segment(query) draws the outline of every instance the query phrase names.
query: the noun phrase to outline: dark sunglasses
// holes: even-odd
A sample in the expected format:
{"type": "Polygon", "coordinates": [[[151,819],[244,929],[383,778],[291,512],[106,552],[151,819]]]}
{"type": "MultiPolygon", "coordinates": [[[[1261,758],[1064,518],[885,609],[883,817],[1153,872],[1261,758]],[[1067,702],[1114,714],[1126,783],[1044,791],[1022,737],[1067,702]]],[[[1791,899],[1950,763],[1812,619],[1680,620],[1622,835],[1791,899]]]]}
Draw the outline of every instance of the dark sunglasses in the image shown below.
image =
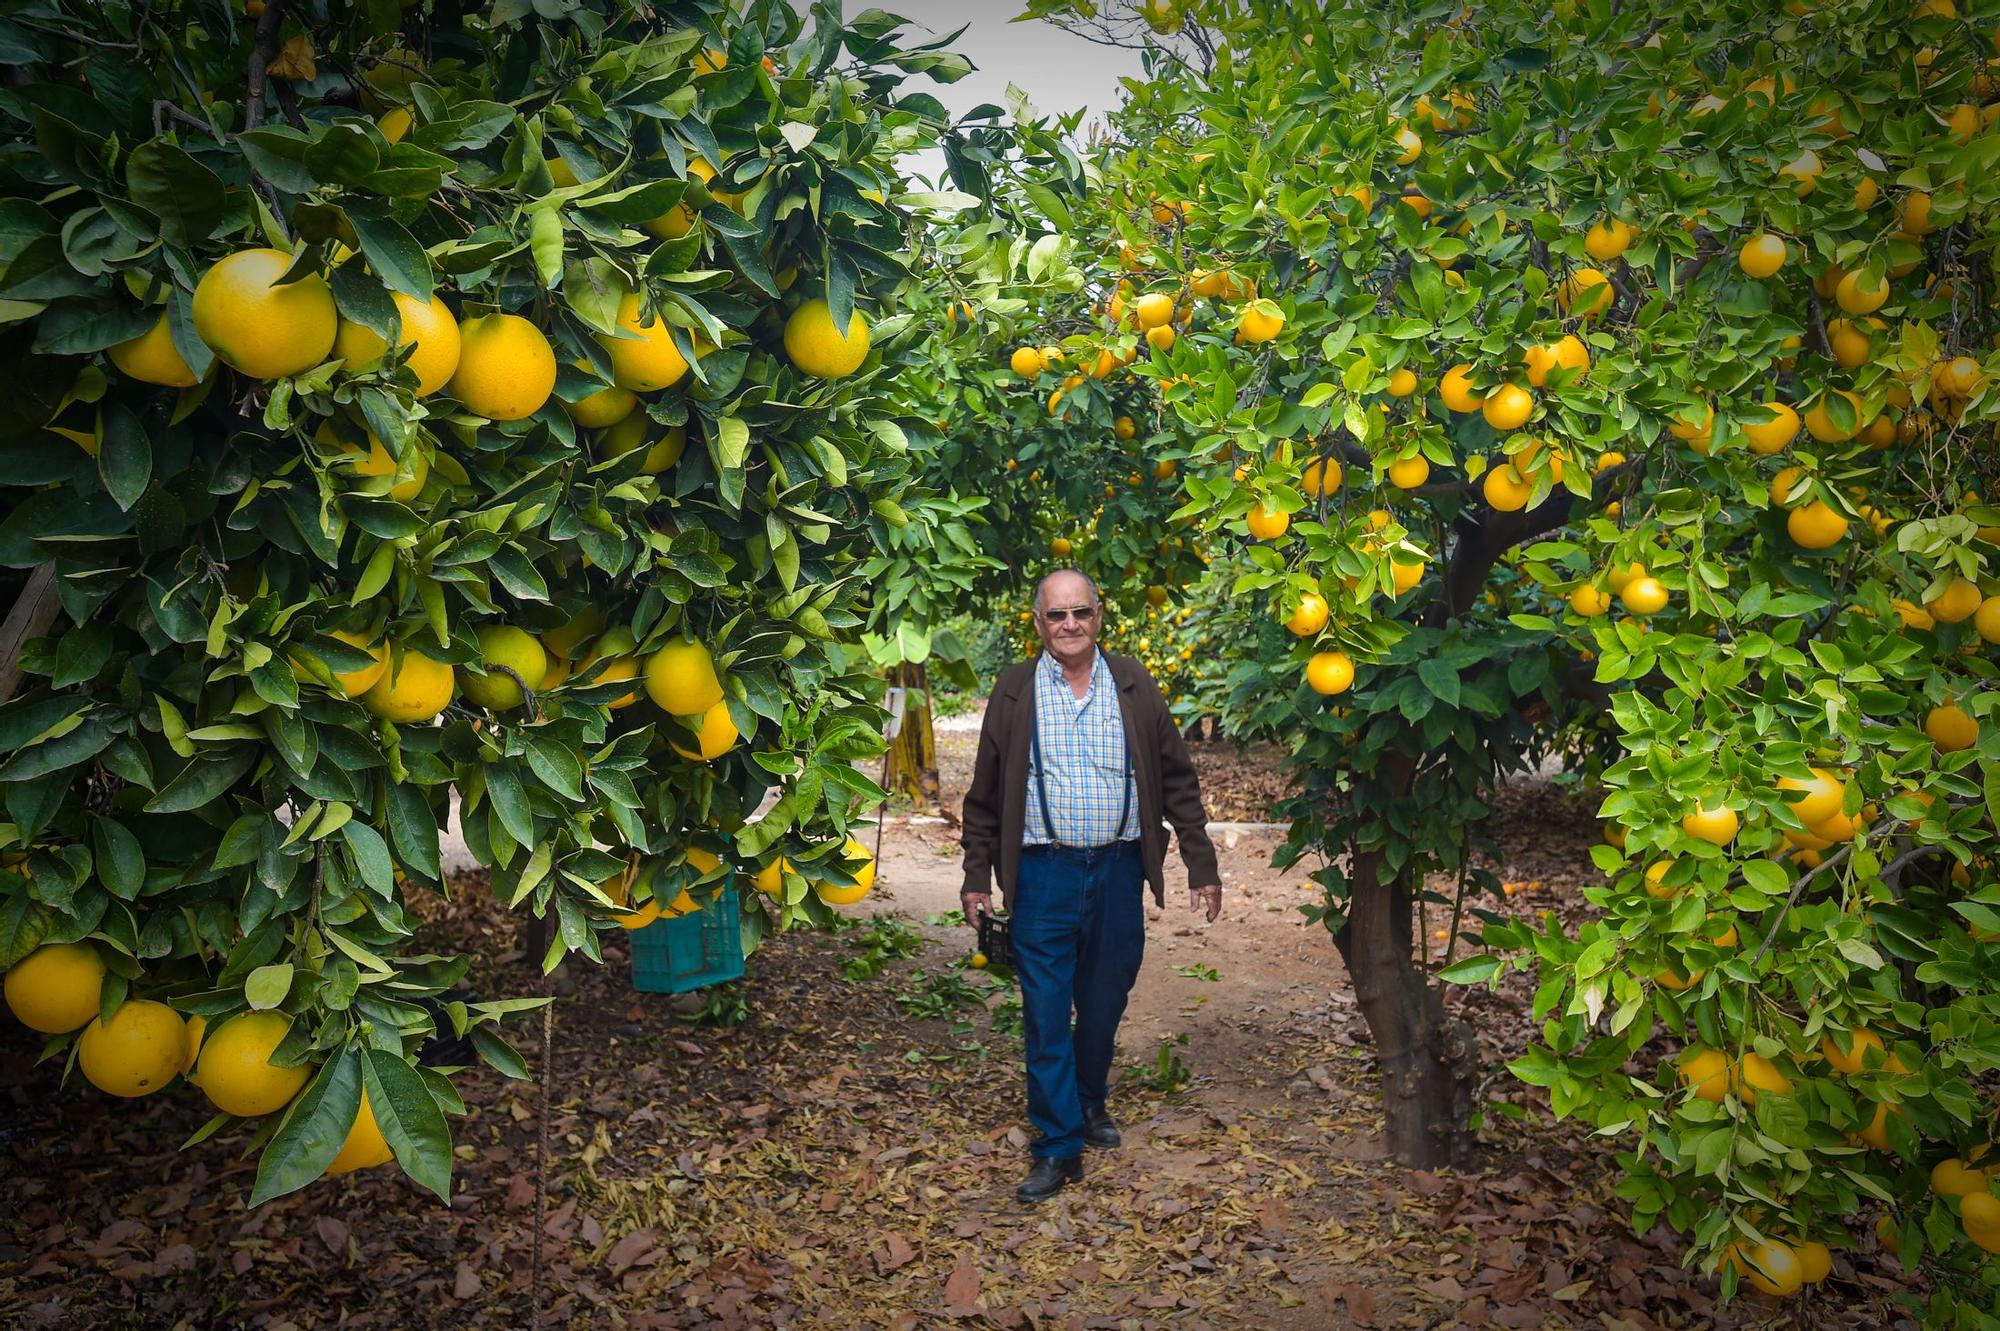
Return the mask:
{"type": "Polygon", "coordinates": [[[1073,617],[1080,622],[1085,622],[1093,619],[1097,616],[1099,608],[1094,606],[1069,608],[1054,608],[1041,611],[1041,616],[1046,623],[1059,624],[1073,617]]]}

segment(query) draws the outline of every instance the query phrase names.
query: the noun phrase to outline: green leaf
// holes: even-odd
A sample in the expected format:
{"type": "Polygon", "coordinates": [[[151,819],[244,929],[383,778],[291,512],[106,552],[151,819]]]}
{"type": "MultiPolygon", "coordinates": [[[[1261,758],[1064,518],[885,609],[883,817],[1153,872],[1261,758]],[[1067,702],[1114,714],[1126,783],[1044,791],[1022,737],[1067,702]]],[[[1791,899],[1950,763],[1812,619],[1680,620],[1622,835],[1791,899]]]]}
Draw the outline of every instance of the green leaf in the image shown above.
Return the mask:
{"type": "Polygon", "coordinates": [[[210,805],[255,763],[257,751],[244,749],[225,758],[213,760],[198,759],[190,764],[144,806],[148,813],[187,812],[210,805]]]}
{"type": "Polygon", "coordinates": [[[389,787],[388,808],[390,834],[398,856],[404,864],[425,878],[435,881],[441,876],[438,827],[422,789],[412,784],[398,783],[389,787]]]}
{"type": "Polygon", "coordinates": [[[565,743],[551,736],[536,733],[531,735],[527,743],[527,758],[530,768],[545,785],[572,800],[582,802],[584,798],[581,786],[582,766],[575,751],[565,743]]]}
{"type": "Polygon", "coordinates": [[[275,963],[256,968],[246,979],[244,987],[245,998],[253,1010],[270,1010],[278,1007],[288,996],[294,977],[294,967],[288,963],[275,963]]]}
{"type": "Polygon", "coordinates": [[[155,138],[134,147],[126,159],[126,181],[131,200],[159,219],[161,239],[176,247],[191,248],[207,239],[228,212],[222,179],[180,147],[155,138]]]}
{"type": "Polygon", "coordinates": [[[1487,955],[1466,958],[1438,972],[1438,978],[1446,983],[1467,984],[1483,981],[1498,973],[1503,967],[1502,959],[1487,955]]]}
{"type": "Polygon", "coordinates": [[[1984,763],[1984,797],[1989,819],[1995,828],[2000,828],[2000,763],[1984,763]]]}
{"type": "Polygon", "coordinates": [[[449,1204],[452,1156],[451,1139],[446,1121],[422,1075],[402,1055],[379,1049],[368,1050],[364,1071],[368,1098],[377,1126],[407,1175],[449,1204]]]}
{"type": "Polygon", "coordinates": [[[94,868],[96,875],[115,896],[128,901],[135,899],[144,885],[146,867],[144,853],[136,836],[120,823],[100,815],[91,815],[94,868]]]}
{"type": "Polygon", "coordinates": [[[309,137],[287,125],[268,125],[239,134],[237,143],[258,175],[282,192],[295,195],[309,193],[318,183],[305,164],[306,152],[314,143],[309,137]]]}
{"type": "Polygon", "coordinates": [[[419,301],[430,301],[433,289],[433,276],[428,257],[411,233],[384,211],[349,203],[345,212],[357,235],[362,251],[375,271],[393,291],[399,291],[419,301]]]}
{"type": "Polygon", "coordinates": [[[358,124],[338,122],[324,126],[317,139],[304,151],[304,164],[319,183],[352,186],[364,186],[382,163],[377,140],[358,124]]]}
{"type": "Polygon", "coordinates": [[[1886,964],[1880,954],[1872,947],[1862,940],[1853,938],[1842,938],[1836,941],[1836,947],[1843,956],[1855,964],[1871,970],[1879,970],[1886,964]]]}
{"type": "Polygon", "coordinates": [[[0,784],[24,783],[79,764],[93,757],[111,743],[115,733],[92,716],[66,732],[17,752],[0,767],[0,784]]]}
{"type": "Polygon", "coordinates": [[[236,867],[254,862],[260,853],[270,815],[262,811],[251,811],[238,817],[225,832],[214,854],[212,868],[219,870],[236,867]]]}
{"type": "Polygon", "coordinates": [[[52,688],[63,689],[92,680],[99,674],[110,657],[113,645],[113,635],[110,625],[102,622],[91,622],[79,626],[64,634],[58,643],[54,672],[51,678],[52,688]]]}
{"type": "Polygon", "coordinates": [[[329,270],[328,281],[341,317],[370,330],[387,343],[398,330],[399,315],[387,288],[379,277],[366,271],[358,261],[351,260],[329,270]]]}
{"type": "Polygon", "coordinates": [[[553,205],[536,208],[531,215],[531,251],[544,286],[553,290],[559,285],[563,274],[564,246],[564,231],[560,209],[553,205]]]}
{"type": "Polygon", "coordinates": [[[1764,860],[1750,860],[1741,865],[1741,871],[1747,884],[1768,896],[1781,896],[1789,890],[1788,872],[1780,865],[1764,860]]]}
{"type": "Polygon", "coordinates": [[[18,891],[0,900],[0,970],[9,969],[42,944],[55,917],[52,910],[34,899],[25,891],[18,891]]]}
{"type": "Polygon", "coordinates": [[[393,866],[387,846],[379,832],[362,822],[349,820],[340,827],[340,832],[350,851],[365,883],[386,898],[394,889],[393,866]]]}
{"type": "Polygon", "coordinates": [[[717,462],[719,467],[726,470],[736,470],[742,468],[747,457],[750,433],[748,423],[737,417],[727,416],[717,421],[717,462]]]}
{"type": "Polygon", "coordinates": [[[144,428],[132,411],[120,402],[107,401],[102,416],[104,435],[97,460],[100,476],[107,492],[122,510],[129,511],[145,492],[150,481],[153,463],[151,443],[144,428]]]}
{"type": "Polygon", "coordinates": [[[1434,657],[1419,661],[1417,672],[1420,680],[1428,691],[1441,703],[1449,707],[1456,707],[1459,701],[1461,687],[1459,673],[1449,662],[1434,657]]]}
{"type": "Polygon", "coordinates": [[[517,773],[508,762],[495,762],[485,768],[488,795],[504,827],[522,846],[535,844],[534,819],[529,799],[517,773]]]}
{"type": "Polygon", "coordinates": [[[253,1207],[300,1189],[321,1175],[339,1152],[358,1114],[362,1086],[361,1057],[354,1045],[345,1045],[329,1060],[285,1112],[280,1125],[261,1156],[250,1203],[253,1207]]]}
{"type": "Polygon", "coordinates": [[[509,1043],[489,1027],[482,1025],[473,1028],[471,1035],[475,1050],[486,1063],[507,1077],[518,1080],[531,1080],[531,1073],[524,1059],[509,1043]]]}

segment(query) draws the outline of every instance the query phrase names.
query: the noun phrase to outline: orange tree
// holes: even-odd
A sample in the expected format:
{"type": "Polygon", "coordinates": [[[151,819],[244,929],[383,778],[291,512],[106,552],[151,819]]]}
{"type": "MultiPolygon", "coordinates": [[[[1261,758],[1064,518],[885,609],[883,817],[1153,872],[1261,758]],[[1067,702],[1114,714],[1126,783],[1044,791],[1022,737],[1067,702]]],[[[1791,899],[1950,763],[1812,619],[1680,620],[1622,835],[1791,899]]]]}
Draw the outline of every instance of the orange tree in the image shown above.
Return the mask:
{"type": "MultiPolygon", "coordinates": [[[[1167,679],[1180,668],[1168,587],[1190,582],[1201,566],[1184,532],[1170,531],[1165,520],[1177,503],[1176,464],[1155,455],[1150,440],[1158,407],[1156,388],[1095,353],[1086,372],[1064,373],[1062,363],[1108,324],[1103,302],[1091,318],[1045,320],[1046,297],[1081,293],[1085,280],[1059,227],[1068,221],[1064,199],[1081,197],[1085,184],[1081,160],[1061,135],[1075,126],[1052,126],[1017,105],[1016,121],[946,154],[952,180],[989,193],[990,204],[924,236],[924,261],[941,279],[905,307],[927,334],[907,359],[896,389],[928,492],[974,523],[945,530],[941,539],[906,528],[873,569],[885,592],[876,605],[897,620],[866,639],[878,661],[911,690],[903,732],[890,752],[888,784],[892,793],[934,802],[938,796],[927,697],[929,667],[963,688],[975,682],[965,647],[943,623],[956,614],[1003,615],[1022,651],[1039,650],[1025,611],[1025,588],[1050,568],[1074,565],[1096,577],[1111,609],[1106,645],[1142,654],[1167,679]],[[1018,345],[1029,331],[1047,341],[1018,345]]],[[[912,193],[915,206],[969,206],[979,196],[958,191],[912,193]]]]}
{"type": "MultiPolygon", "coordinates": [[[[1995,1136],[2000,964],[1990,643],[2000,639],[1993,557],[1994,372],[1995,33],[2000,17],[1945,0],[1886,6],[1735,5],[1685,15],[1606,5],[1402,5],[1302,22],[1293,8],[1246,2],[1145,7],[1152,27],[1197,26],[1163,45],[1126,18],[1048,1],[1030,11],[1146,44],[1150,78],[1134,85],[1098,165],[1105,183],[1077,237],[1107,282],[1126,264],[1135,301],[1163,295],[1179,337],[1135,366],[1161,386],[1183,462],[1184,497],[1235,597],[1262,596],[1295,633],[1229,668],[1233,721],[1288,742],[1301,786],[1284,861],[1318,853],[1329,926],[1377,1042],[1391,1149],[1415,1164],[1469,1159],[1479,1062],[1419,958],[1414,918],[1434,876],[1465,889],[1495,780],[1550,747],[1614,733],[1593,917],[1576,932],[1485,916],[1486,954],[1451,963],[1446,981],[1531,971],[1540,1039],[1510,1067],[1624,1150],[1635,1221],[1690,1231],[1705,1266],[1783,1294],[1825,1275],[1827,1246],[1854,1245],[1878,1205],[1885,1239],[1929,1271],[1934,1324],[1990,1327],[2000,1275],[2000,1196],[1981,1165],[1995,1136]]],[[[1116,354],[1140,333],[1120,326],[1102,340],[1116,354]]]]}
{"type": "Polygon", "coordinates": [[[900,93],[904,72],[954,77],[968,66],[876,12],[846,26],[775,3],[682,5],[673,20],[627,3],[358,6],[269,2],[252,22],[215,5],[45,4],[8,20],[0,328],[12,389],[0,411],[0,558],[15,605],[0,639],[0,718],[0,960],[8,1008],[103,1092],[150,1095],[185,1073],[220,1110],[201,1136],[242,1123],[262,1151],[253,1201],[388,1159],[448,1198],[452,1082],[414,1057],[426,1036],[461,1034],[495,1068],[526,1075],[496,1023],[533,1000],[459,1001],[466,961],[412,948],[420,894],[442,888],[441,834],[451,813],[501,901],[549,922],[548,968],[570,950],[597,958],[601,931],[693,909],[742,869],[745,940],[864,894],[874,874],[848,828],[878,791],[853,763],[878,751],[879,680],[855,645],[875,594],[862,574],[913,518],[942,530],[960,519],[909,488],[916,471],[883,405],[912,216],[889,203],[896,153],[952,133],[934,99],[900,93]]]}

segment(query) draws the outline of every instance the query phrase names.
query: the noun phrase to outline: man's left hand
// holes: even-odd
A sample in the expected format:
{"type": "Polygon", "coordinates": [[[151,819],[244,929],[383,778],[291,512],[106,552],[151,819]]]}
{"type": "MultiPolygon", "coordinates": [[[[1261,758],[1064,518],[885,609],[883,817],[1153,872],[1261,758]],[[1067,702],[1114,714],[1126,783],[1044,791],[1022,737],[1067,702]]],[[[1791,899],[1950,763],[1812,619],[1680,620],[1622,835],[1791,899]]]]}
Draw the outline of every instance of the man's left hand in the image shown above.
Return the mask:
{"type": "Polygon", "coordinates": [[[1218,884],[1206,887],[1190,888],[1190,909],[1194,911],[1205,911],[1206,921],[1212,923],[1218,918],[1221,908],[1221,888],[1218,884]]]}

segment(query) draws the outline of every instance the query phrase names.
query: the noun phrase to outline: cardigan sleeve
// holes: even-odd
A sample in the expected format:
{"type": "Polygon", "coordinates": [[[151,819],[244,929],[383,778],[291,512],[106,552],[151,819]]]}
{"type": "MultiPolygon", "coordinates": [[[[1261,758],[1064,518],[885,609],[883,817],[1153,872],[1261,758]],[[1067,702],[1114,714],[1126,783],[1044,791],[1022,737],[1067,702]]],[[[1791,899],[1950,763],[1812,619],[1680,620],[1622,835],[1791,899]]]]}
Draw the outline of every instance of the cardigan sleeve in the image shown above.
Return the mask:
{"type": "Polygon", "coordinates": [[[1175,832],[1190,888],[1221,886],[1216,853],[1206,830],[1207,817],[1201,796],[1198,778],[1184,740],[1155,681],[1143,668],[1141,672],[1154,712],[1161,778],[1162,812],[1175,832]]]}
{"type": "Polygon", "coordinates": [[[989,699],[982,723],[971,783],[963,802],[961,826],[964,878],[961,892],[991,892],[998,853],[1002,818],[1001,739],[1004,732],[999,714],[1007,710],[997,687],[989,699]]]}

